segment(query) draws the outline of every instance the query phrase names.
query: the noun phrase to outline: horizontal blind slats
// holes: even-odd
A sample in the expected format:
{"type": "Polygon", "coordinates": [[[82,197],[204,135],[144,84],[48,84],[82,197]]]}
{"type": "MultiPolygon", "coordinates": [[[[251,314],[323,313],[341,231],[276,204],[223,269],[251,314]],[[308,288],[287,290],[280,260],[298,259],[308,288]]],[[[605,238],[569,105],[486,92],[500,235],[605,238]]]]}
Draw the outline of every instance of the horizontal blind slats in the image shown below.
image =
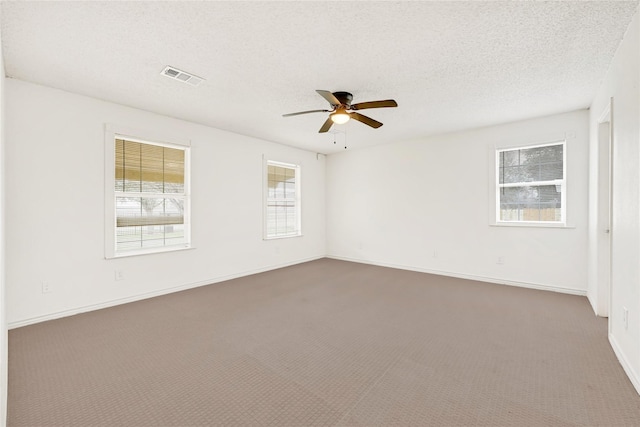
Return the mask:
{"type": "Polygon", "coordinates": [[[116,182],[123,179],[128,182],[123,191],[134,191],[136,184],[139,189],[142,182],[171,183],[184,185],[184,169],[185,165],[184,150],[141,143],[124,140],[116,140],[115,172],[116,182]]]}
{"type": "Polygon", "coordinates": [[[143,216],[141,217],[121,217],[117,218],[117,227],[145,226],[166,225],[176,225],[184,223],[184,216],[143,216]]]}

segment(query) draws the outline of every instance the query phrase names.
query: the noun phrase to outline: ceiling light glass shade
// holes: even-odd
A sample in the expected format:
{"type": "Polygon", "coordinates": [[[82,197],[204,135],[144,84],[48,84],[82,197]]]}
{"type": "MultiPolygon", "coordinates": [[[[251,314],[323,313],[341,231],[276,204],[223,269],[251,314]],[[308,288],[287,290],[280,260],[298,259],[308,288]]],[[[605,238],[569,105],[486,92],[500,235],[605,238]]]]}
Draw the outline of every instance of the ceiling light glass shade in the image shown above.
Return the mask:
{"type": "Polygon", "coordinates": [[[340,111],[332,114],[330,116],[333,122],[337,124],[343,124],[349,121],[350,117],[350,115],[344,111],[340,111]]]}

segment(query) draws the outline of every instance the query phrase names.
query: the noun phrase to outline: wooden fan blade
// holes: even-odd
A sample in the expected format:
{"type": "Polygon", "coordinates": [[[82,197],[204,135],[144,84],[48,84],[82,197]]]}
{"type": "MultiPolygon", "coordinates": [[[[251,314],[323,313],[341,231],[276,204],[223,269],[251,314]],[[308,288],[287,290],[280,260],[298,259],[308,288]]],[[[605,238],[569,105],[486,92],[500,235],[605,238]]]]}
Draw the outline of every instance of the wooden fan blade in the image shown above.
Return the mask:
{"type": "Polygon", "coordinates": [[[305,111],[293,113],[283,114],[283,117],[287,117],[305,114],[319,112],[330,112],[330,110],[307,110],[309,111],[305,111]]]}
{"type": "Polygon", "coordinates": [[[384,124],[371,118],[355,112],[354,112],[349,114],[351,118],[367,125],[374,128],[378,128],[382,126],[384,124]]]}
{"type": "Polygon", "coordinates": [[[359,103],[351,105],[351,110],[358,110],[376,108],[393,107],[397,107],[398,105],[394,99],[388,99],[390,100],[385,100],[366,102],[359,103]]]}
{"type": "Polygon", "coordinates": [[[319,133],[325,133],[330,129],[333,124],[331,117],[329,117],[325,122],[321,128],[320,127],[319,133]]]}
{"type": "Polygon", "coordinates": [[[315,91],[319,94],[324,98],[333,106],[337,106],[341,105],[341,102],[334,96],[332,92],[324,90],[317,90],[315,91]]]}

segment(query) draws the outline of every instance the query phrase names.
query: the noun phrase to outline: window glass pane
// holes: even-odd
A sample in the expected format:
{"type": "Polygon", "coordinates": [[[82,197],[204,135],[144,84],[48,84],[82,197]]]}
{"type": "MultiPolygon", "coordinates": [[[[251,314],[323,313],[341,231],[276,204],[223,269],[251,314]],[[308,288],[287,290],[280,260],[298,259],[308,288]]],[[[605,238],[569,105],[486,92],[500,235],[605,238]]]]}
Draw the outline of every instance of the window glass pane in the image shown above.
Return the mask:
{"type": "Polygon", "coordinates": [[[267,236],[279,236],[296,234],[298,233],[297,224],[297,210],[294,202],[285,202],[287,201],[277,202],[273,201],[268,203],[267,210],[267,236]]]}
{"type": "Polygon", "coordinates": [[[522,167],[518,165],[514,166],[506,166],[499,171],[500,174],[499,179],[499,183],[514,183],[523,182],[523,174],[522,167]]]}
{"type": "Polygon", "coordinates": [[[293,181],[287,181],[284,186],[284,193],[285,198],[290,199],[296,198],[295,197],[295,182],[293,181]]]}
{"type": "Polygon", "coordinates": [[[186,243],[184,228],[184,198],[130,197],[116,197],[116,247],[118,252],[138,249],[159,247],[186,243]]]}
{"type": "Polygon", "coordinates": [[[286,169],[282,167],[270,165],[270,169],[272,172],[269,177],[273,187],[272,197],[277,198],[285,198],[285,185],[286,169]]]}
{"type": "Polygon", "coordinates": [[[276,197],[275,196],[275,193],[276,181],[270,179],[268,182],[268,192],[267,197],[272,198],[276,197]]]}
{"type": "Polygon", "coordinates": [[[146,225],[183,224],[184,202],[182,199],[169,199],[153,197],[141,197],[137,198],[125,197],[116,197],[116,214],[117,226],[146,225]]]}
{"type": "Polygon", "coordinates": [[[118,251],[119,252],[134,250],[142,248],[142,227],[118,227],[116,230],[116,243],[118,251]]]}
{"type": "Polygon", "coordinates": [[[284,186],[284,182],[280,181],[277,181],[275,191],[275,198],[284,198],[285,196],[284,186]]]}
{"type": "Polygon", "coordinates": [[[520,150],[511,150],[509,151],[503,151],[502,153],[503,165],[506,166],[515,166],[520,164],[519,159],[520,150]]]}
{"type": "Polygon", "coordinates": [[[552,186],[536,186],[506,187],[500,189],[500,220],[505,221],[561,221],[561,204],[562,196],[560,186],[550,185],[552,186]]]}
{"type": "Polygon", "coordinates": [[[156,248],[164,246],[164,226],[145,226],[140,228],[142,228],[141,248],[156,248]]]}
{"type": "Polygon", "coordinates": [[[522,159],[521,160],[522,164],[536,164],[563,161],[563,144],[553,145],[540,147],[536,147],[520,150],[522,159]]]}
{"type": "Polygon", "coordinates": [[[548,146],[504,151],[500,153],[498,170],[499,176],[499,183],[513,183],[563,179],[563,144],[548,146]]]}
{"type": "Polygon", "coordinates": [[[165,245],[169,246],[170,245],[183,245],[186,243],[184,225],[180,224],[174,225],[168,225],[164,226],[165,238],[165,245]]]}
{"type": "Polygon", "coordinates": [[[154,248],[173,245],[182,245],[186,244],[184,225],[176,225],[137,226],[118,227],[116,235],[117,245],[119,252],[123,252],[148,248],[154,248]]]}
{"type": "Polygon", "coordinates": [[[562,160],[558,161],[553,161],[540,164],[540,181],[546,180],[550,180],[563,179],[563,165],[562,160]]]}

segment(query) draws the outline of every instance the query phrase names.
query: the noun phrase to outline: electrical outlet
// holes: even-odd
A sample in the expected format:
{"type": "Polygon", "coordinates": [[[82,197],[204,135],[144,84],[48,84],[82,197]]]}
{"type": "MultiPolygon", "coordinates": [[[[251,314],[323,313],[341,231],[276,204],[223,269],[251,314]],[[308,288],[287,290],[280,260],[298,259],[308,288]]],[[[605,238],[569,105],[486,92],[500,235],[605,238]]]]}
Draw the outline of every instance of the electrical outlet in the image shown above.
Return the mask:
{"type": "Polygon", "coordinates": [[[119,281],[124,280],[124,274],[122,270],[115,270],[114,273],[114,277],[115,281],[119,281]]]}
{"type": "Polygon", "coordinates": [[[623,321],[624,329],[627,330],[628,330],[628,310],[627,308],[623,306],[623,321]]]}
{"type": "Polygon", "coordinates": [[[45,281],[42,281],[41,283],[42,293],[50,293],[52,290],[50,283],[45,281]]]}
{"type": "Polygon", "coordinates": [[[503,265],[505,262],[505,260],[503,256],[499,256],[497,259],[496,264],[503,265]]]}

